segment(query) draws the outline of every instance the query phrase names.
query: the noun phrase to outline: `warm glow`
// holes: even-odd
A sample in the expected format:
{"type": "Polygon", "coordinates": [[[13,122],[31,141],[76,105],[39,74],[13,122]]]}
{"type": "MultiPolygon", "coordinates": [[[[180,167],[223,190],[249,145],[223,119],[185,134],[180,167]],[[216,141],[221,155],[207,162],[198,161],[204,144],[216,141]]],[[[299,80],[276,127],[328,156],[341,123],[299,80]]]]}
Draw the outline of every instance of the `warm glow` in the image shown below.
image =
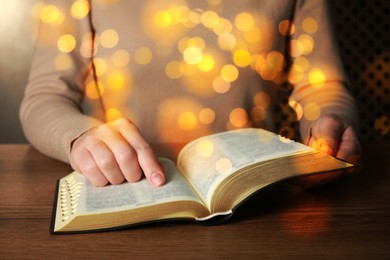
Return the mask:
{"type": "Polygon", "coordinates": [[[237,65],[239,67],[246,67],[250,65],[251,63],[251,55],[247,50],[243,49],[238,49],[238,50],[234,52],[233,56],[233,60],[236,66],[237,65]]]}
{"type": "Polygon", "coordinates": [[[99,82],[98,81],[97,87],[95,81],[91,81],[87,84],[86,89],[86,94],[88,98],[93,99],[97,99],[104,93],[104,89],[103,85],[99,82]]]}
{"type": "Polygon", "coordinates": [[[212,70],[213,69],[215,65],[215,61],[213,57],[210,55],[206,54],[204,55],[203,55],[201,60],[198,65],[199,70],[204,72],[208,72],[212,70]]]}
{"type": "Polygon", "coordinates": [[[178,123],[181,129],[186,130],[191,130],[195,128],[197,124],[197,120],[195,115],[191,112],[183,112],[185,113],[181,113],[178,119],[178,123]]]}
{"type": "Polygon", "coordinates": [[[271,81],[275,79],[278,75],[277,73],[270,65],[266,64],[267,65],[262,66],[260,70],[260,75],[264,80],[271,81]]]}
{"type": "Polygon", "coordinates": [[[251,31],[245,32],[244,33],[244,37],[247,42],[251,44],[258,44],[262,38],[262,34],[260,30],[256,27],[254,27],[251,31]]]}
{"type": "Polygon", "coordinates": [[[208,157],[212,154],[214,150],[214,146],[212,142],[206,139],[199,141],[196,145],[196,150],[197,154],[203,157],[208,157]]]}
{"type": "Polygon", "coordinates": [[[125,82],[124,76],[120,73],[119,72],[116,72],[112,73],[107,76],[107,80],[106,80],[108,88],[112,89],[113,90],[120,90],[124,88],[125,82]]]}
{"type": "Polygon", "coordinates": [[[235,24],[238,29],[242,31],[251,31],[255,24],[255,21],[253,17],[250,13],[244,12],[242,12],[237,15],[235,19],[235,24]]]}
{"type": "Polygon", "coordinates": [[[295,84],[298,83],[304,79],[304,69],[298,65],[297,64],[293,64],[290,69],[290,70],[288,74],[288,80],[291,84],[295,84]]]}
{"type": "Polygon", "coordinates": [[[298,40],[301,44],[303,49],[303,53],[306,55],[311,53],[314,47],[314,42],[313,38],[310,35],[304,34],[300,36],[299,35],[298,40]]]}
{"type": "Polygon", "coordinates": [[[282,20],[279,24],[279,31],[282,35],[286,36],[294,34],[295,30],[295,27],[293,23],[289,20],[282,20]]]}
{"type": "Polygon", "coordinates": [[[156,13],[154,17],[154,23],[157,27],[166,28],[170,26],[173,22],[173,19],[171,15],[168,11],[164,10],[156,13]]]}
{"type": "Polygon", "coordinates": [[[230,88],[230,82],[225,81],[222,77],[218,76],[213,81],[213,88],[216,93],[221,93],[219,94],[226,93],[230,88]]]}
{"type": "Polygon", "coordinates": [[[106,120],[109,122],[111,122],[121,118],[122,116],[119,110],[115,108],[111,108],[107,110],[106,115],[106,120]]]}
{"type": "Polygon", "coordinates": [[[298,57],[304,54],[304,47],[302,43],[300,41],[296,40],[291,40],[290,43],[290,55],[293,57],[298,57]]]}
{"type": "Polygon", "coordinates": [[[195,46],[191,46],[187,48],[186,48],[183,53],[183,58],[186,63],[193,65],[198,64],[202,59],[202,50],[195,46]]]}
{"type": "Polygon", "coordinates": [[[71,68],[73,64],[72,60],[68,54],[61,54],[57,55],[54,61],[55,66],[58,71],[65,71],[71,68]]]}
{"type": "Polygon", "coordinates": [[[318,87],[323,85],[326,79],[326,78],[323,72],[319,69],[312,69],[309,74],[309,80],[310,84],[314,85],[314,86],[318,87]]]}
{"type": "Polygon", "coordinates": [[[183,74],[183,67],[181,63],[177,61],[171,61],[166,65],[165,70],[167,76],[172,79],[176,79],[180,78],[183,74]]]}
{"type": "Polygon", "coordinates": [[[228,19],[222,18],[220,19],[219,19],[217,24],[213,27],[215,33],[220,36],[222,35],[229,34],[231,33],[233,26],[231,22],[228,19]]]}
{"type": "Polygon", "coordinates": [[[107,29],[100,34],[100,42],[103,47],[107,48],[111,48],[115,47],[118,43],[119,41],[119,37],[118,32],[112,29],[107,29]]]}
{"type": "Polygon", "coordinates": [[[294,65],[299,67],[303,71],[305,71],[309,69],[309,62],[306,58],[301,56],[301,57],[296,58],[294,59],[294,63],[293,63],[294,65]]]}
{"type": "Polygon", "coordinates": [[[115,66],[119,67],[123,67],[127,66],[130,62],[130,55],[128,51],[124,50],[117,50],[112,56],[112,61],[115,66]]]}
{"type": "Polygon", "coordinates": [[[303,30],[307,33],[312,34],[318,31],[318,25],[317,21],[313,18],[309,17],[303,20],[302,25],[303,30]]]}
{"type": "Polygon", "coordinates": [[[239,128],[243,127],[247,124],[248,120],[248,116],[246,112],[243,108],[236,108],[232,110],[229,117],[230,118],[230,122],[234,127],[239,128]]]}
{"type": "Polygon", "coordinates": [[[305,118],[306,119],[310,121],[314,121],[318,119],[320,117],[321,113],[321,108],[315,102],[311,102],[307,104],[303,107],[303,115],[305,118]]]}
{"type": "Polygon", "coordinates": [[[237,42],[237,40],[235,36],[231,34],[225,34],[218,37],[218,43],[219,47],[223,50],[231,50],[236,46],[237,42]]]}
{"type": "Polygon", "coordinates": [[[136,63],[143,65],[145,65],[151,62],[153,55],[150,49],[146,47],[142,47],[136,50],[134,60],[135,58],[136,63]]]}
{"type": "Polygon", "coordinates": [[[58,25],[63,23],[64,17],[63,15],[57,7],[53,5],[45,5],[41,10],[39,16],[42,22],[49,24],[53,24],[58,25]]]}
{"type": "Polygon", "coordinates": [[[263,109],[268,108],[271,102],[269,95],[265,92],[261,91],[256,93],[253,99],[253,103],[257,106],[259,106],[263,108],[263,109]]]}
{"type": "Polygon", "coordinates": [[[213,123],[215,119],[215,113],[212,109],[208,108],[205,108],[201,110],[199,114],[199,121],[204,124],[208,125],[213,123]]]}
{"type": "Polygon", "coordinates": [[[269,67],[278,72],[282,71],[284,67],[285,59],[283,54],[277,51],[271,51],[267,56],[267,63],[269,67]]]}
{"type": "Polygon", "coordinates": [[[103,75],[107,70],[107,63],[104,59],[100,58],[95,58],[93,62],[94,62],[95,67],[96,71],[96,75],[99,76],[103,75]]]}
{"type": "Polygon", "coordinates": [[[221,69],[221,75],[222,79],[228,82],[232,82],[236,80],[238,78],[239,74],[238,70],[234,65],[228,64],[221,69]]]}
{"type": "Polygon", "coordinates": [[[213,11],[205,11],[201,16],[201,21],[204,26],[208,28],[212,28],[218,24],[219,20],[219,15],[213,11]]]}
{"type": "Polygon", "coordinates": [[[69,34],[65,34],[60,37],[57,43],[58,48],[61,52],[66,53],[73,51],[76,45],[76,41],[73,35],[69,34]]]}
{"type": "Polygon", "coordinates": [[[72,4],[71,9],[71,14],[73,18],[77,19],[81,19],[87,16],[89,12],[90,8],[89,2],[86,0],[77,0],[72,4]]]}
{"type": "Polygon", "coordinates": [[[225,158],[220,158],[216,163],[216,171],[221,174],[225,174],[229,172],[233,167],[233,165],[231,161],[229,159],[225,158]]]}

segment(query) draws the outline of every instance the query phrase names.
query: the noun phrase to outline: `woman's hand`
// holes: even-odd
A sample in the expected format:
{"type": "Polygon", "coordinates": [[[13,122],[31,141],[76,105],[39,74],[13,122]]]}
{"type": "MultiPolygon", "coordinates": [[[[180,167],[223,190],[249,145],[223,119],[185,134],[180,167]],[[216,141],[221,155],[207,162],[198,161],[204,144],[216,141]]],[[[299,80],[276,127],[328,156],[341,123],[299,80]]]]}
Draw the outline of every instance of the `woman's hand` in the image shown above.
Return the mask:
{"type": "Polygon", "coordinates": [[[120,184],[126,180],[129,182],[135,182],[141,179],[144,174],[152,186],[162,186],[165,182],[165,176],[163,168],[159,163],[151,148],[142,135],[134,123],[127,119],[122,118],[115,121],[101,125],[86,132],[74,141],[72,146],[70,163],[73,168],[86,176],[93,185],[98,186],[104,186],[109,183],[114,184],[120,184]]]}
{"type": "MultiPolygon", "coordinates": [[[[352,163],[356,163],[360,160],[362,153],[361,147],[356,133],[352,126],[345,122],[339,117],[331,115],[327,115],[322,117],[317,121],[314,124],[311,129],[311,133],[307,144],[316,149],[322,151],[339,159],[352,163]]],[[[331,181],[339,177],[343,173],[337,172],[330,172],[332,173],[320,174],[301,178],[296,180],[295,184],[307,188],[317,186],[331,181]]]]}

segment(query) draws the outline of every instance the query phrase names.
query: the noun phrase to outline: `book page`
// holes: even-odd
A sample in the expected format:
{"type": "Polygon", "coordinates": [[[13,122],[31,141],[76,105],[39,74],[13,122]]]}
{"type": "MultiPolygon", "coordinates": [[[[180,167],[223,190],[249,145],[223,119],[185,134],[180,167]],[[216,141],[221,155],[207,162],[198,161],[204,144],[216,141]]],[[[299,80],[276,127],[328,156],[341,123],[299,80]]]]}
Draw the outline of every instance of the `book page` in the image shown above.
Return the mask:
{"type": "Polygon", "coordinates": [[[79,202],[81,205],[76,209],[82,213],[98,213],[116,211],[141,207],[172,201],[186,200],[195,201],[202,203],[185,181],[172,161],[165,159],[159,159],[166,167],[166,184],[160,187],[155,188],[151,186],[145,178],[140,181],[133,183],[126,182],[119,185],[110,185],[103,187],[95,187],[87,181],[83,175],[77,174],[78,181],[83,183],[84,188],[81,191],[79,202]]]}
{"type": "Polygon", "coordinates": [[[192,142],[183,148],[178,159],[178,167],[182,173],[189,181],[207,206],[210,206],[212,194],[216,187],[226,178],[241,168],[257,162],[260,162],[280,157],[312,150],[313,149],[304,145],[279,136],[271,132],[261,129],[249,128],[225,132],[200,138],[192,142]]]}

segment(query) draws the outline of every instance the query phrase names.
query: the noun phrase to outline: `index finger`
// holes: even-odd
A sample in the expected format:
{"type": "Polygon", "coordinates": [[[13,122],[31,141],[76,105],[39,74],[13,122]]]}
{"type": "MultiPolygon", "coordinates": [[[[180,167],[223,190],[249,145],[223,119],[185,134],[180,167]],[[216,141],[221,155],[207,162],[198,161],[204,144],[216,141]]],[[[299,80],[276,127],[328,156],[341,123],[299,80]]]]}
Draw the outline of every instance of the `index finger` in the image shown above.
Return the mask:
{"type": "Polygon", "coordinates": [[[163,169],[157,159],[152,149],[148,143],[144,138],[136,126],[130,120],[126,119],[120,119],[116,122],[119,126],[119,130],[121,134],[132,147],[136,153],[139,164],[150,184],[154,186],[162,186],[165,182],[165,175],[163,169]]]}

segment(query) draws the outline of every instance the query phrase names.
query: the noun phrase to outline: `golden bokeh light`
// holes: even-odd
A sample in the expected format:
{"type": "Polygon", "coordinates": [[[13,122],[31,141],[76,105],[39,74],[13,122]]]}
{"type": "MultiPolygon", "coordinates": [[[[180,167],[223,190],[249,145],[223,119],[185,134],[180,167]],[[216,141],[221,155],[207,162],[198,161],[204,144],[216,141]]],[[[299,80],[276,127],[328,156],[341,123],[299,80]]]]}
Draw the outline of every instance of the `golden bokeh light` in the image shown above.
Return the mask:
{"type": "Polygon", "coordinates": [[[303,54],[305,54],[306,55],[311,53],[314,47],[314,42],[313,38],[309,35],[305,34],[298,36],[298,41],[302,46],[303,50],[303,54]]]}
{"type": "Polygon", "coordinates": [[[112,56],[112,62],[115,66],[120,67],[125,67],[128,65],[129,65],[131,57],[128,51],[123,49],[121,49],[116,51],[115,51],[113,55],[112,56]]]}
{"type": "Polygon", "coordinates": [[[117,90],[122,90],[125,86],[125,80],[124,75],[118,72],[113,72],[108,75],[106,80],[106,84],[109,89],[119,91],[117,90]]]}
{"type": "Polygon", "coordinates": [[[93,99],[94,100],[100,98],[102,94],[103,96],[104,90],[104,86],[99,81],[96,85],[95,81],[90,81],[86,86],[86,95],[89,99],[93,99]]]}
{"type": "Polygon", "coordinates": [[[255,20],[251,13],[244,12],[240,12],[235,18],[235,24],[237,28],[241,31],[251,31],[255,25],[255,20]]]}
{"type": "Polygon", "coordinates": [[[64,53],[68,53],[72,51],[73,51],[76,46],[76,40],[73,35],[69,34],[64,34],[66,35],[62,35],[58,40],[57,45],[59,50],[64,53]]]}
{"type": "Polygon", "coordinates": [[[72,4],[71,9],[71,14],[73,18],[78,19],[82,19],[88,15],[90,9],[90,5],[88,1],[86,0],[77,0],[72,4]]]}
{"type": "Polygon", "coordinates": [[[54,5],[46,5],[41,8],[39,15],[41,21],[48,24],[58,25],[62,24],[64,20],[64,16],[62,12],[54,5]]]}
{"type": "Polygon", "coordinates": [[[200,71],[204,72],[208,72],[214,69],[215,65],[215,61],[213,57],[214,56],[212,56],[208,54],[203,54],[202,57],[201,61],[198,63],[198,67],[200,71]]]}
{"type": "Polygon", "coordinates": [[[99,40],[101,45],[106,48],[113,48],[118,44],[119,40],[119,36],[118,32],[112,29],[107,29],[100,34],[99,40]]]}
{"type": "Polygon", "coordinates": [[[260,42],[262,38],[262,34],[259,28],[255,27],[251,30],[246,32],[244,32],[244,37],[245,41],[251,44],[256,44],[260,43],[260,42]]]}
{"type": "Polygon", "coordinates": [[[223,66],[220,74],[221,78],[227,82],[231,82],[235,81],[238,77],[239,76],[239,72],[237,68],[234,65],[228,64],[224,66],[223,66]]]}
{"type": "Polygon", "coordinates": [[[270,52],[269,52],[266,59],[267,61],[268,66],[273,70],[277,72],[281,72],[284,68],[285,62],[285,58],[283,54],[277,51],[272,51],[270,52]]]}
{"type": "Polygon", "coordinates": [[[165,70],[166,74],[169,78],[173,79],[177,79],[183,76],[184,68],[183,70],[183,65],[178,61],[171,61],[166,65],[165,70]]]}
{"type": "Polygon", "coordinates": [[[242,108],[236,108],[232,110],[229,116],[229,121],[233,127],[237,128],[241,128],[245,126],[248,122],[248,116],[246,111],[242,108]]]}
{"type": "Polygon", "coordinates": [[[207,157],[211,156],[214,151],[214,146],[212,142],[206,139],[204,139],[200,141],[196,144],[196,150],[197,154],[201,156],[202,157],[207,157]]]}
{"type": "Polygon", "coordinates": [[[153,18],[154,24],[158,27],[162,28],[166,28],[170,26],[174,22],[173,18],[171,14],[168,10],[163,10],[156,13],[153,18]]]}
{"type": "Polygon", "coordinates": [[[216,26],[218,23],[220,18],[219,17],[219,16],[216,12],[209,10],[207,11],[205,11],[201,16],[201,21],[204,26],[208,28],[212,28],[216,26]]]}
{"type": "Polygon", "coordinates": [[[269,94],[263,91],[260,91],[256,93],[253,98],[253,103],[257,106],[261,107],[261,108],[265,109],[269,107],[271,103],[271,98],[270,100],[269,94]]]}
{"type": "Polygon", "coordinates": [[[71,67],[72,69],[73,63],[71,57],[70,58],[69,54],[58,54],[55,59],[54,62],[55,68],[59,71],[65,71],[70,69],[71,67]]]}
{"type": "Polygon", "coordinates": [[[111,122],[121,118],[122,116],[121,112],[118,109],[114,108],[109,108],[108,110],[107,108],[106,114],[106,118],[107,122],[111,122]]]}
{"type": "Polygon", "coordinates": [[[236,47],[237,41],[236,37],[232,34],[224,34],[218,37],[218,43],[219,47],[223,50],[227,50],[228,51],[233,49],[236,47]]]}
{"type": "Polygon", "coordinates": [[[190,46],[186,48],[183,53],[183,58],[186,63],[193,65],[197,64],[201,61],[203,56],[202,51],[199,47],[195,46],[190,46]]]}
{"type": "Polygon", "coordinates": [[[134,57],[135,62],[141,65],[145,65],[150,63],[152,61],[153,55],[152,51],[149,48],[145,47],[140,47],[142,48],[138,48],[135,52],[134,57]]]}
{"type": "Polygon", "coordinates": [[[218,22],[213,28],[214,33],[219,36],[227,34],[229,34],[232,32],[233,26],[231,22],[227,19],[223,18],[219,18],[218,21],[218,22]]]}
{"type": "Polygon", "coordinates": [[[215,168],[216,166],[216,171],[221,174],[225,174],[229,172],[233,167],[233,163],[227,158],[220,158],[216,163],[215,168]]]}
{"type": "Polygon", "coordinates": [[[239,49],[234,52],[233,57],[234,64],[239,67],[246,67],[250,65],[252,60],[251,54],[247,50],[243,49],[239,49]]]}
{"type": "Polygon", "coordinates": [[[197,119],[193,112],[184,112],[182,113],[181,113],[178,119],[178,123],[179,127],[183,130],[190,130],[194,129],[197,125],[197,119]]]}
{"type": "Polygon", "coordinates": [[[228,92],[230,88],[230,82],[225,81],[222,77],[219,76],[214,79],[212,85],[213,83],[213,88],[216,93],[222,94],[228,92]]]}
{"type": "Polygon", "coordinates": [[[289,83],[294,84],[296,84],[300,82],[304,79],[304,72],[305,70],[300,66],[296,64],[293,64],[290,69],[287,78],[288,76],[288,79],[289,83]]]}
{"type": "Polygon", "coordinates": [[[214,111],[210,108],[203,108],[199,113],[199,121],[202,123],[206,125],[210,125],[211,124],[214,122],[216,116],[214,111]]]}
{"type": "Polygon", "coordinates": [[[311,17],[308,17],[303,20],[302,25],[303,30],[307,33],[312,34],[318,31],[319,26],[316,20],[317,19],[315,19],[311,17]]]}
{"type": "Polygon", "coordinates": [[[101,58],[98,57],[93,60],[95,67],[95,71],[97,76],[101,76],[106,73],[108,66],[106,60],[105,60],[102,58],[101,58]]]}
{"type": "Polygon", "coordinates": [[[305,104],[303,108],[303,114],[304,118],[310,121],[314,121],[318,119],[320,117],[321,113],[321,109],[319,105],[317,103],[313,102],[308,102],[310,103],[305,104]]]}
{"type": "Polygon", "coordinates": [[[318,87],[322,86],[325,82],[326,81],[326,77],[325,75],[320,69],[316,68],[314,69],[312,69],[309,74],[309,81],[313,86],[318,87]]]}
{"type": "Polygon", "coordinates": [[[286,20],[282,20],[279,24],[278,27],[280,33],[285,36],[293,35],[295,32],[295,26],[290,20],[284,19],[286,20]]]}
{"type": "Polygon", "coordinates": [[[304,54],[304,47],[302,43],[299,41],[294,39],[290,41],[290,55],[293,57],[298,57],[304,54]]]}

